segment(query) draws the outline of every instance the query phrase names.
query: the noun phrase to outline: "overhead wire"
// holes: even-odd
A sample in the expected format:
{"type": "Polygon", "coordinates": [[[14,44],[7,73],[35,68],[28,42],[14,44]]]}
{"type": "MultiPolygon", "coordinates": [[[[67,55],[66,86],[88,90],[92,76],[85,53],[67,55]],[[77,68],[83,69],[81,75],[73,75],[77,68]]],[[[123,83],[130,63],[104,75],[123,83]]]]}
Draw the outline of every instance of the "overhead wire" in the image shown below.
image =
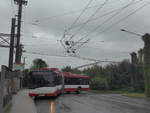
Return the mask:
{"type": "Polygon", "coordinates": [[[101,10],[107,3],[109,0],[105,0],[102,5],[99,5],[101,6],[97,8],[95,12],[91,15],[85,23],[77,30],[69,40],[70,40],[74,37],[76,36],[76,33],[77,35],[79,31],[84,28],[87,23],[101,10]]]}
{"type": "Polygon", "coordinates": [[[105,60],[101,60],[97,59],[99,60],[96,59],[85,57],[77,55],[73,55],[75,56],[70,56],[72,57],[84,60],[92,61],[97,62],[109,62],[120,63],[116,61],[105,60]]]}
{"type": "MultiPolygon", "coordinates": [[[[54,18],[60,17],[68,15],[72,14],[70,15],[83,11],[83,8],[78,10],[62,13],[57,15],[44,18],[43,19],[39,19],[35,20],[35,22],[39,22],[53,19],[54,18]]],[[[103,4],[99,4],[97,5],[89,6],[87,9],[87,10],[93,8],[99,7],[99,6],[103,4]]],[[[109,5],[111,3],[115,3],[121,0],[118,0],[114,2],[110,2],[109,5]]],[[[30,22],[30,24],[31,24],[31,23],[30,22]]],[[[37,25],[37,24],[36,23],[36,25],[37,25]]]]}
{"type": "MultiPolygon", "coordinates": [[[[123,8],[121,7],[122,8],[115,9],[111,11],[105,13],[101,15],[90,20],[89,22],[91,22],[103,17],[107,16],[123,8]]],[[[80,24],[79,24],[73,27],[76,28],[84,24],[85,24],[85,22],[80,24]]]]}
{"type": "Polygon", "coordinates": [[[36,52],[25,51],[24,53],[30,54],[41,55],[54,57],[66,57],[68,56],[58,55],[53,55],[47,54],[36,52]]]}
{"type": "MultiPolygon", "coordinates": [[[[92,32],[93,32],[99,28],[103,26],[101,25],[103,25],[113,18],[114,17],[118,15],[120,13],[125,9],[131,5],[132,5],[133,1],[134,1],[136,0],[132,0],[131,2],[122,8],[110,17],[107,19],[102,23],[93,29],[92,32]]],[[[88,33],[88,34],[84,36],[84,37],[79,40],[80,41],[84,38],[88,37],[91,33],[88,33]]]]}
{"type": "MultiPolygon", "coordinates": [[[[84,27],[96,14],[106,5],[109,0],[105,0],[101,6],[100,4],[100,8],[99,6],[96,10],[88,19],[79,29],[77,32],[84,28],[84,27]]],[[[76,34],[72,35],[69,39],[70,41],[75,35],[76,34]]],[[[65,45],[64,47],[63,43],[61,43],[62,45],[65,49],[66,51],[65,45]]],[[[90,41],[88,40],[90,39],[86,40],[86,42],[90,41]]],[[[84,43],[81,44],[81,45],[82,46],[84,43]]],[[[65,38],[65,37],[66,36],[62,37],[65,38]]],[[[80,15],[79,17],[81,17],[80,15]]],[[[82,15],[82,12],[81,13],[82,15]]],[[[78,21],[78,18],[77,19],[78,21]]],[[[75,22],[76,22],[76,21],[75,20],[75,22]]],[[[73,23],[73,25],[74,25],[74,24],[73,23]]],[[[72,50],[72,47],[71,48],[72,50]]]]}
{"type": "Polygon", "coordinates": [[[149,2],[147,3],[146,3],[132,12],[126,16],[122,18],[118,21],[107,28],[101,32],[100,33],[106,32],[107,31],[113,27],[114,26],[120,23],[128,18],[133,15],[147,6],[150,5],[150,2],[149,2]]]}
{"type": "MultiPolygon", "coordinates": [[[[114,10],[113,10],[109,12],[105,13],[104,14],[92,19],[91,21],[93,21],[100,18],[100,17],[104,17],[119,10],[123,8],[119,8],[114,10]]],[[[85,43],[81,43],[76,49],[73,50],[76,50],[83,46],[85,43]]],[[[67,50],[65,46],[61,40],[61,44],[65,50],[67,50]]],[[[65,32],[64,35],[62,38],[62,39],[65,38],[65,32]]],[[[85,42],[87,43],[89,40],[88,38],[85,42]]],[[[78,25],[74,26],[76,27],[80,26],[78,25]]],[[[84,24],[83,22],[82,24],[84,24]]],[[[80,43],[79,41],[78,43],[80,43]]],[[[80,25],[81,25],[81,24],[80,23],[80,25]]]]}
{"type": "Polygon", "coordinates": [[[65,51],[66,49],[65,45],[63,45],[62,40],[66,37],[66,33],[71,29],[73,28],[73,27],[78,21],[87,9],[89,6],[93,1],[94,0],[89,0],[89,1],[85,7],[84,8],[79,15],[74,21],[68,29],[65,29],[64,34],[62,38],[60,43],[62,43],[60,44],[64,47],[65,51]]]}
{"type": "MultiPolygon", "coordinates": [[[[91,40],[89,39],[88,39],[85,41],[86,43],[82,43],[78,46],[74,49],[77,50],[83,46],[85,44],[89,42],[91,40]]],[[[78,41],[78,43],[79,43],[79,42],[78,41]]]]}
{"type": "Polygon", "coordinates": [[[119,63],[121,62],[111,61],[107,61],[103,60],[105,61],[101,60],[103,61],[99,61],[92,63],[81,65],[74,68],[72,69],[77,69],[89,66],[94,65],[95,65],[106,62],[113,63],[119,63]]]}
{"type": "MultiPolygon", "coordinates": [[[[109,12],[105,13],[104,14],[92,19],[93,20],[89,20],[92,21],[97,20],[98,19],[109,15],[123,8],[117,8],[119,9],[115,9],[109,12]]],[[[83,43],[79,45],[80,46],[76,48],[76,50],[83,46],[85,43],[83,43]]],[[[85,23],[83,23],[78,25],[77,25],[73,28],[78,27],[83,24],[85,23]]],[[[88,38],[85,42],[87,43],[87,42],[91,40],[89,39],[88,38]]],[[[76,43],[80,43],[78,40],[76,43]]]]}
{"type": "Polygon", "coordinates": [[[74,21],[71,25],[68,30],[72,29],[73,27],[78,21],[87,9],[89,6],[93,1],[94,0],[89,0],[88,4],[86,5],[84,9],[83,9],[79,15],[74,21]]]}
{"type": "MultiPolygon", "coordinates": [[[[75,11],[72,11],[60,14],[53,16],[52,16],[45,18],[41,19],[37,19],[33,21],[29,22],[25,22],[26,24],[30,24],[36,26],[37,26],[41,23],[39,22],[46,22],[46,20],[51,20],[52,19],[61,17],[69,15],[73,15],[73,14],[81,12],[83,9],[83,8],[75,11]]],[[[96,5],[88,7],[87,10],[98,7],[102,4],[98,4],[100,5],[96,5]]],[[[113,1],[113,3],[114,3],[114,2],[113,1]]],[[[73,26],[73,28],[74,28],[74,27],[73,26]]]]}
{"type": "Polygon", "coordinates": [[[71,56],[71,57],[80,59],[85,60],[97,62],[98,60],[90,58],[84,57],[82,57],[78,55],[75,55],[71,56]]]}
{"type": "Polygon", "coordinates": [[[29,54],[41,55],[53,57],[69,57],[81,59],[84,60],[93,61],[97,62],[95,61],[99,61],[100,60],[96,60],[91,58],[87,58],[79,56],[68,56],[58,55],[54,55],[46,54],[35,52],[31,52],[27,51],[29,52],[25,51],[27,52],[23,52],[29,54]]]}
{"type": "MultiPolygon", "coordinates": [[[[78,30],[75,34],[74,34],[68,39],[70,40],[82,29],[83,29],[86,24],[100,11],[107,3],[109,0],[105,0],[101,6],[100,4],[100,8],[99,6],[96,10],[88,19],[78,30]]],[[[86,40],[86,42],[90,41],[88,40],[90,39],[86,40]]],[[[85,43],[83,43],[79,46],[81,46],[85,43]]],[[[62,42],[63,47],[65,47],[63,44],[62,42]]],[[[64,35],[63,39],[65,37],[64,35]]],[[[71,48],[72,50],[72,47],[71,48]]]]}
{"type": "Polygon", "coordinates": [[[114,14],[109,18],[107,19],[102,23],[96,27],[89,33],[83,37],[79,39],[76,43],[77,44],[85,38],[92,34],[94,32],[101,27],[106,23],[108,22],[113,18],[119,14],[125,9],[134,4],[134,5],[140,2],[141,1],[143,0],[140,0],[136,2],[133,2],[136,0],[132,0],[131,2],[122,8],[114,14]]]}
{"type": "Polygon", "coordinates": [[[100,33],[106,32],[106,31],[110,29],[114,26],[125,20],[136,13],[141,10],[147,6],[149,6],[150,4],[150,2],[149,2],[147,3],[146,3],[132,12],[126,16],[120,19],[120,20],[113,24],[112,25],[101,32],[100,33]]]}
{"type": "Polygon", "coordinates": [[[83,57],[75,55],[74,56],[70,56],[58,55],[53,55],[41,53],[37,52],[32,52],[26,51],[23,53],[30,54],[41,55],[45,56],[54,57],[70,57],[79,59],[91,61],[98,62],[115,62],[116,64],[116,61],[110,61],[106,60],[108,61],[94,59],[93,58],[83,57]]]}
{"type": "MultiPolygon", "coordinates": [[[[116,9],[104,14],[92,19],[91,21],[97,20],[98,19],[102,17],[104,17],[115,12],[116,12],[116,14],[115,14],[108,19],[103,22],[104,25],[107,21],[111,20],[114,16],[116,16],[126,8],[141,1],[142,1],[144,0],[140,0],[134,3],[135,2],[132,2],[136,0],[132,0],[131,2],[123,7],[116,9]],[[118,11],[119,12],[117,12],[117,11],[118,11]]],[[[101,25],[100,24],[100,26],[101,26],[101,25]]]]}
{"type": "MultiPolygon", "coordinates": [[[[78,45],[75,50],[77,50],[85,44],[86,43],[82,43],[83,44],[78,45]]],[[[76,45],[79,43],[80,43],[80,41],[84,39],[86,37],[84,37],[80,39],[76,42],[75,46],[76,45]]],[[[112,17],[118,14],[118,13],[119,12],[115,13],[116,14],[112,16],[108,19],[110,19],[114,18],[112,17]]],[[[119,9],[115,10],[110,12],[114,12],[118,10],[119,9]]],[[[86,42],[90,41],[90,39],[87,39],[86,42]]],[[[104,17],[102,16],[101,16],[99,17],[104,17]]],[[[106,19],[105,23],[107,21],[106,19]]],[[[122,9],[121,7],[120,9],[122,9]]],[[[110,14],[109,12],[108,14],[110,14]]],[[[97,19],[96,17],[95,19],[97,19]]],[[[119,11],[120,11],[121,10],[119,10],[119,11]]],[[[104,16],[105,16],[105,15],[104,14],[104,16]]],[[[104,24],[104,23],[103,22],[103,24],[104,24]]],[[[101,25],[102,25],[102,24],[101,23],[101,25]]]]}
{"type": "MultiPolygon", "coordinates": [[[[119,9],[115,9],[106,13],[103,14],[90,20],[89,22],[91,22],[103,17],[107,16],[123,8],[117,8],[119,9]]],[[[73,29],[79,27],[84,24],[87,22],[85,22],[74,26],[73,29]]],[[[67,34],[67,30],[65,30],[64,33],[63,37],[60,39],[63,40],[67,34]]],[[[70,35],[71,35],[71,34],[70,33],[70,35]]]]}

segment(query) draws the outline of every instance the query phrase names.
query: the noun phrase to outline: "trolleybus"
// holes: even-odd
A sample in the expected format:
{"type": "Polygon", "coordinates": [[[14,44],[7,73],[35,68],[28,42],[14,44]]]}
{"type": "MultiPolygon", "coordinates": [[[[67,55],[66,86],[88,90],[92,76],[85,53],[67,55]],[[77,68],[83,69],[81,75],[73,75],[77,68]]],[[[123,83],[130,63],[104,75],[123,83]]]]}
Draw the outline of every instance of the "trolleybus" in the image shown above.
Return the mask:
{"type": "Polygon", "coordinates": [[[46,96],[57,96],[62,93],[65,92],[69,93],[72,92],[80,93],[80,91],[87,91],[91,88],[89,88],[89,83],[90,77],[88,76],[78,74],[74,74],[70,72],[61,72],[59,69],[55,68],[45,68],[41,69],[32,71],[29,73],[30,79],[30,89],[29,96],[33,97],[46,96]]]}
{"type": "Polygon", "coordinates": [[[29,75],[30,77],[30,89],[31,89],[29,93],[29,96],[33,97],[44,96],[56,96],[62,93],[63,92],[63,88],[64,82],[62,81],[64,81],[62,73],[56,68],[43,68],[43,69],[31,71],[29,75]]]}
{"type": "Polygon", "coordinates": [[[89,86],[89,82],[90,78],[91,77],[79,74],[75,74],[68,72],[63,72],[65,86],[64,84],[64,91],[68,93],[73,92],[80,93],[80,91],[86,91],[90,90],[89,86]]]}

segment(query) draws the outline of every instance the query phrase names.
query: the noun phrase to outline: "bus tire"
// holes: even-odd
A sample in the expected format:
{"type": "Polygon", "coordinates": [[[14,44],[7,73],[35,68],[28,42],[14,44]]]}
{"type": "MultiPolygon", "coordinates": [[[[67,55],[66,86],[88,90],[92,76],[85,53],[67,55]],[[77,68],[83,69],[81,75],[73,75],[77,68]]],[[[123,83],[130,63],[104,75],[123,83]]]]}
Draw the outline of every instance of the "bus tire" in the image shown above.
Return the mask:
{"type": "Polygon", "coordinates": [[[70,91],[65,92],[68,94],[70,94],[70,91]]]}
{"type": "Polygon", "coordinates": [[[80,91],[78,90],[77,89],[76,94],[80,94],[80,91]]]}
{"type": "Polygon", "coordinates": [[[33,98],[35,101],[38,97],[39,96],[34,96],[33,98]]]}
{"type": "Polygon", "coordinates": [[[76,92],[76,94],[80,94],[81,90],[81,87],[79,87],[76,92]]]}

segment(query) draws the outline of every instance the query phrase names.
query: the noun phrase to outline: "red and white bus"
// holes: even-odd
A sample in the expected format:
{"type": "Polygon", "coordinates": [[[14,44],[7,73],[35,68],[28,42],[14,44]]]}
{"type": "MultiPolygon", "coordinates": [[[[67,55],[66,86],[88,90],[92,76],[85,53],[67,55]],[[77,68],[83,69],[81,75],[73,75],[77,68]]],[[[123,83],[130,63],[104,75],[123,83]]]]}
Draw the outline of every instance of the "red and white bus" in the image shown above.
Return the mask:
{"type": "Polygon", "coordinates": [[[62,93],[63,93],[63,91],[64,79],[61,71],[60,71],[56,68],[43,68],[43,69],[31,71],[29,75],[30,77],[30,87],[31,89],[29,93],[29,96],[33,97],[46,96],[56,96],[62,93]]]}
{"type": "Polygon", "coordinates": [[[80,93],[80,91],[88,91],[89,89],[89,83],[90,77],[83,75],[75,74],[68,72],[61,72],[59,69],[55,68],[45,68],[41,69],[32,71],[29,73],[30,79],[30,87],[31,89],[29,93],[29,96],[33,97],[46,96],[57,96],[62,93],[65,92],[69,93],[72,92],[80,93]]]}
{"type": "Polygon", "coordinates": [[[89,82],[90,78],[91,77],[79,74],[75,74],[68,72],[63,72],[64,80],[64,91],[68,93],[73,92],[80,93],[80,91],[89,91],[90,90],[89,86],[89,82]]]}

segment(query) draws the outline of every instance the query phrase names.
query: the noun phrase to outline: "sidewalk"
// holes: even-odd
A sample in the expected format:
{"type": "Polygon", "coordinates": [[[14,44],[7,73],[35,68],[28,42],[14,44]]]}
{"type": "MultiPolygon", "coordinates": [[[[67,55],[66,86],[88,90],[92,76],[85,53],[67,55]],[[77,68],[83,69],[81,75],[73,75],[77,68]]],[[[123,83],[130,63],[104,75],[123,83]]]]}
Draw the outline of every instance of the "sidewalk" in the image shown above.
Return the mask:
{"type": "Polygon", "coordinates": [[[33,101],[28,95],[29,90],[23,90],[19,91],[16,95],[13,96],[12,105],[12,106],[9,113],[37,113],[36,110],[36,108],[33,101]]]}

